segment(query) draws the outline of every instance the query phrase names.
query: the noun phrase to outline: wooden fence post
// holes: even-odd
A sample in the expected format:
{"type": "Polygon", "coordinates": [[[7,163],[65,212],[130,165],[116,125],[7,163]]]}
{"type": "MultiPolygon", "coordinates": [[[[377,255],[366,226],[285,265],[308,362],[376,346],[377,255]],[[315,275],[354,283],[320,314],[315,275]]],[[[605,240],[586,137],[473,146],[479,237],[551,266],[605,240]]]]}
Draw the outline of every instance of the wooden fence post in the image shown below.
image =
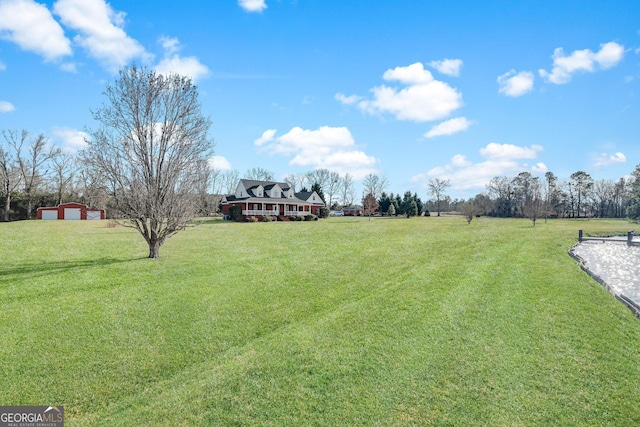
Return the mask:
{"type": "Polygon", "coordinates": [[[578,238],[580,243],[582,242],[583,238],[583,230],[581,229],[579,230],[579,234],[578,238]]]}

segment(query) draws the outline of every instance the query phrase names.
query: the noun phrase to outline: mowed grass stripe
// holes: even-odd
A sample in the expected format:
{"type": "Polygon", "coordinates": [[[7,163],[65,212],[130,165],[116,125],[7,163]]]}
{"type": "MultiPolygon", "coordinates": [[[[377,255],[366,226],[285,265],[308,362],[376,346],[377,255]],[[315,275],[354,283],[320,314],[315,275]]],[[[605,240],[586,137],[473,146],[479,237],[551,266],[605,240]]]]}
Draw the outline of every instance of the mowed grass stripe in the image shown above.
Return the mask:
{"type": "MultiPolygon", "coordinates": [[[[160,260],[145,260],[145,247],[130,230],[85,223],[22,223],[0,228],[0,233],[26,247],[43,241],[40,259],[26,260],[19,251],[0,250],[12,273],[0,277],[1,327],[9,345],[0,350],[0,359],[9,369],[0,374],[0,399],[12,403],[63,402],[71,425],[150,423],[163,425],[304,424],[396,425],[433,423],[450,424],[612,424],[639,420],[633,405],[640,393],[638,385],[637,319],[579,270],[566,253],[579,228],[624,231],[631,225],[620,221],[555,221],[532,228],[527,221],[480,219],[468,226],[461,218],[378,219],[371,221],[341,218],[313,223],[236,224],[209,222],[176,236],[163,246],[160,260]],[[53,249],[61,238],[68,243],[61,249],[53,249]],[[92,264],[94,259],[117,260],[92,264]],[[58,266],[46,275],[47,265],[58,266]],[[35,350],[47,343],[47,351],[35,350]]],[[[39,256],[29,247],[30,258],[39,256]]]]}

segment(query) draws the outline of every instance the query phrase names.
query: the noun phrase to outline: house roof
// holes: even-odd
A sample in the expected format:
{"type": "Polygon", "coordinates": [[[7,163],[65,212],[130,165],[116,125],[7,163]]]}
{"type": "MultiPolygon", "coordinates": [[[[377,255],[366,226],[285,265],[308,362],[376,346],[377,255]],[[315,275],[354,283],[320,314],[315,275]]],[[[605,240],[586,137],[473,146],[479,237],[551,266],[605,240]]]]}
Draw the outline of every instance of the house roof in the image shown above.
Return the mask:
{"type": "Polygon", "coordinates": [[[279,203],[302,204],[309,204],[313,205],[324,206],[324,204],[320,198],[316,201],[307,201],[316,192],[300,192],[294,193],[293,197],[288,197],[285,193],[292,189],[288,183],[281,182],[241,179],[240,182],[246,191],[248,196],[242,197],[238,197],[234,194],[228,195],[222,199],[228,203],[235,202],[264,203],[279,203]],[[277,184],[283,191],[280,197],[275,198],[268,195],[267,191],[272,189],[277,184]],[[266,191],[259,197],[255,191],[261,185],[266,191]]]}

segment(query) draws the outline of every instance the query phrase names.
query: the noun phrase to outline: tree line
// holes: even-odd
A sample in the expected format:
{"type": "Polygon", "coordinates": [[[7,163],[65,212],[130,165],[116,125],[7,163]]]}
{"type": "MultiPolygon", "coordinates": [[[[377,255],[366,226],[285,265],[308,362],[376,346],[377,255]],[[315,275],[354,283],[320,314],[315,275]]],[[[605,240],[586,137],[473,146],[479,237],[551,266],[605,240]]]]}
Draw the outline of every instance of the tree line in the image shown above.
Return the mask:
{"type": "Polygon", "coordinates": [[[427,208],[440,211],[455,211],[460,212],[472,210],[475,215],[483,215],[497,217],[525,217],[531,219],[534,224],[540,218],[630,218],[634,220],[640,218],[640,164],[628,177],[623,177],[616,180],[604,179],[596,180],[588,173],[582,170],[572,173],[568,179],[561,182],[553,172],[548,172],[542,177],[536,177],[528,172],[522,172],[514,177],[498,176],[492,178],[486,186],[486,191],[466,200],[462,199],[452,199],[446,195],[446,189],[449,185],[449,181],[432,179],[429,183],[429,193],[436,198],[428,200],[426,204],[427,208]]]}

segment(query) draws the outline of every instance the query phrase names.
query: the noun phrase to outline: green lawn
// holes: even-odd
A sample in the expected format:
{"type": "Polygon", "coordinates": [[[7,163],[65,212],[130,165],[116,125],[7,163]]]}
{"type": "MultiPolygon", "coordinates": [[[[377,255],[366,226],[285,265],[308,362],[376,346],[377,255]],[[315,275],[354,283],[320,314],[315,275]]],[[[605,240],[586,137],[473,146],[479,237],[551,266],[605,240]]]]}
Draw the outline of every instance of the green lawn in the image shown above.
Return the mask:
{"type": "Polygon", "coordinates": [[[105,222],[28,221],[0,225],[0,405],[63,405],[68,426],[105,425],[275,425],[492,425],[638,425],[640,421],[640,321],[580,269],[567,254],[581,227],[591,234],[629,231],[638,225],[623,221],[539,221],[535,229],[528,220],[475,219],[469,226],[463,218],[432,218],[401,219],[333,218],[316,222],[238,224],[212,220],[176,235],[162,247],[160,260],[147,259],[147,244],[133,231],[124,227],[107,228],[105,222]]]}

